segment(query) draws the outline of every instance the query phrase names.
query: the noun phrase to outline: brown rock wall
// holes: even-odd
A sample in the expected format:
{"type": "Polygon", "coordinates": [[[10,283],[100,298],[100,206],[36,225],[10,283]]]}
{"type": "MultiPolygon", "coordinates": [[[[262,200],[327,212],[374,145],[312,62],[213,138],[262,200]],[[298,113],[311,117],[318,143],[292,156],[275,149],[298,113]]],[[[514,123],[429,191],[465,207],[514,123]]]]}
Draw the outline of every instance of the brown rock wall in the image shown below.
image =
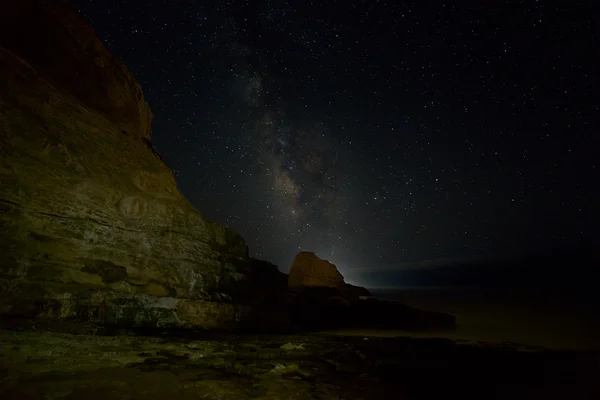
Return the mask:
{"type": "Polygon", "coordinates": [[[102,44],[83,20],[62,1],[23,0],[0,5],[0,273],[3,302],[0,312],[14,315],[25,309],[28,316],[73,317],[88,315],[82,309],[94,296],[117,300],[104,302],[106,320],[126,320],[112,317],[125,308],[133,312],[137,303],[139,315],[130,318],[150,324],[165,319],[162,303],[171,301],[174,310],[180,305],[182,315],[194,315],[187,320],[179,315],[171,320],[186,325],[209,326],[230,326],[235,320],[233,312],[203,312],[201,308],[214,309],[231,308],[234,301],[245,276],[240,266],[248,262],[247,248],[243,239],[235,232],[205,219],[179,192],[172,174],[157,154],[150,141],[150,112],[139,85],[123,65],[102,44]],[[37,293],[26,293],[24,288],[39,289],[37,293]]]}

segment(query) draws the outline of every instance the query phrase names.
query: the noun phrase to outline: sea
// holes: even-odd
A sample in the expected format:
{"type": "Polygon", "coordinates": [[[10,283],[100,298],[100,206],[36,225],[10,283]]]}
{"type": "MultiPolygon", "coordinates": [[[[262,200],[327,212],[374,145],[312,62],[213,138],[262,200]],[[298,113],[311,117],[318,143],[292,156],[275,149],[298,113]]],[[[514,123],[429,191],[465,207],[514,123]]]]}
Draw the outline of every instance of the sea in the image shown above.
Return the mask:
{"type": "Polygon", "coordinates": [[[419,332],[368,330],[358,330],[328,331],[334,334],[369,336],[382,336],[441,337],[469,343],[502,343],[519,344],[530,347],[540,347],[556,349],[600,349],[600,305],[595,293],[562,292],[557,290],[546,290],[522,288],[514,289],[451,287],[402,287],[400,288],[370,288],[372,297],[382,300],[396,301],[418,309],[448,313],[456,316],[457,326],[455,332],[441,332],[437,331],[419,332]]]}

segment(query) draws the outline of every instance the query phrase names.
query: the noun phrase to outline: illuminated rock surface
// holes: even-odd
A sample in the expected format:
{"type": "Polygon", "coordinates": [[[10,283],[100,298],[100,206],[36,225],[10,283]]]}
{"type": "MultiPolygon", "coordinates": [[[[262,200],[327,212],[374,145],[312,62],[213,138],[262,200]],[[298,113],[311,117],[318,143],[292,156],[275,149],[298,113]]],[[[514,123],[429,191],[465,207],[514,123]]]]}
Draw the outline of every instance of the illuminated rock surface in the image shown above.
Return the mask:
{"type": "Polygon", "coordinates": [[[67,318],[115,324],[204,327],[235,327],[244,308],[234,305],[246,301],[236,297],[245,279],[240,267],[248,261],[246,243],[236,232],[206,220],[178,191],[173,175],[152,146],[150,129],[151,113],[138,84],[129,72],[103,45],[80,17],[61,1],[23,1],[2,4],[0,15],[0,272],[1,314],[42,318],[67,318]]]}

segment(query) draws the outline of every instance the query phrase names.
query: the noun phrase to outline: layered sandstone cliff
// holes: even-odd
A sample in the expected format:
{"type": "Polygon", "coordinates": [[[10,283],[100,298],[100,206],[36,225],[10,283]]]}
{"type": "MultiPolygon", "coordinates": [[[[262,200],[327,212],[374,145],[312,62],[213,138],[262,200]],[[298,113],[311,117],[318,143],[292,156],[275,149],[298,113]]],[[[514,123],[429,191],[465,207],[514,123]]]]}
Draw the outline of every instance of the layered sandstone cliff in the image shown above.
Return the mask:
{"type": "Polygon", "coordinates": [[[172,174],[151,145],[150,121],[152,117],[139,85],[121,62],[108,51],[81,18],[62,1],[22,0],[2,5],[0,13],[0,297],[0,314],[31,317],[66,318],[117,324],[200,327],[204,328],[236,326],[245,299],[237,295],[246,278],[247,248],[243,239],[235,232],[206,220],[179,192],[172,174]]]}

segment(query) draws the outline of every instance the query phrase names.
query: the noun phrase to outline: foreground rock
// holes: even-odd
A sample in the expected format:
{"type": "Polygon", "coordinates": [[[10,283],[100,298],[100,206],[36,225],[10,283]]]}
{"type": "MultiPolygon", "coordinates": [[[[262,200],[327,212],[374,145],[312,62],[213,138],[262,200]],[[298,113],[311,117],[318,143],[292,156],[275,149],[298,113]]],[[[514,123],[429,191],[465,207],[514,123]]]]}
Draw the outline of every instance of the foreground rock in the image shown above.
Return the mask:
{"type": "Polygon", "coordinates": [[[431,399],[450,398],[473,399],[598,399],[600,394],[597,378],[600,373],[598,353],[555,352],[524,348],[522,352],[512,345],[473,347],[442,339],[398,339],[307,336],[303,335],[238,336],[226,335],[211,338],[195,336],[135,336],[133,331],[126,336],[73,335],[39,331],[0,331],[0,351],[2,355],[0,393],[1,399],[218,399],[222,400],[257,399],[431,399]]]}
{"type": "Polygon", "coordinates": [[[252,300],[246,280],[247,248],[242,238],[231,230],[208,221],[178,191],[172,174],[152,146],[150,128],[151,114],[137,82],[122,64],[106,49],[80,17],[62,1],[21,0],[3,3],[0,7],[0,292],[2,296],[0,315],[69,319],[135,326],[151,325],[213,328],[236,327],[252,300]]]}

